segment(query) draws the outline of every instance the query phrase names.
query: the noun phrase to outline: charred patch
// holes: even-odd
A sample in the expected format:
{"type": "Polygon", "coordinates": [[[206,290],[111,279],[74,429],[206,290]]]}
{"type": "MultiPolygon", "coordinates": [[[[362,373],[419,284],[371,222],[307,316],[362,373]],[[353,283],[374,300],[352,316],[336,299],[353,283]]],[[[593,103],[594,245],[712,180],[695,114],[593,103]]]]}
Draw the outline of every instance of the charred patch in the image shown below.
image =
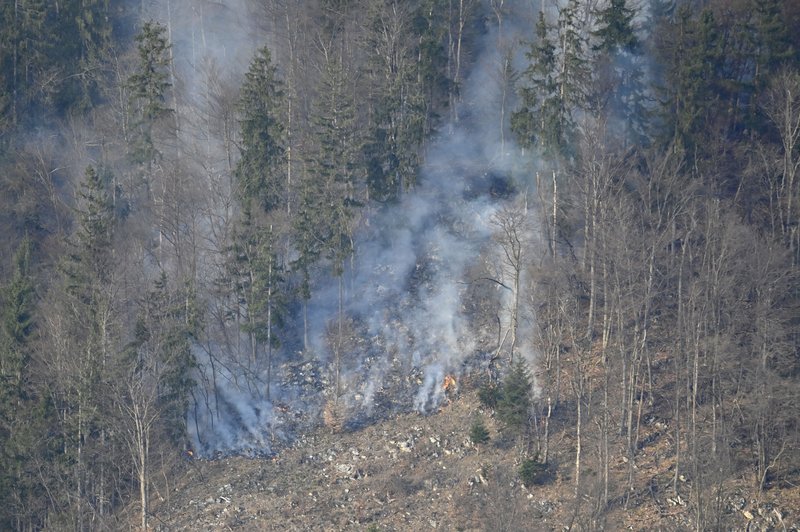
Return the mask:
{"type": "Polygon", "coordinates": [[[512,198],[518,191],[513,179],[509,175],[492,172],[484,172],[483,174],[467,179],[463,194],[464,199],[469,200],[474,200],[482,196],[502,200],[512,198]]]}

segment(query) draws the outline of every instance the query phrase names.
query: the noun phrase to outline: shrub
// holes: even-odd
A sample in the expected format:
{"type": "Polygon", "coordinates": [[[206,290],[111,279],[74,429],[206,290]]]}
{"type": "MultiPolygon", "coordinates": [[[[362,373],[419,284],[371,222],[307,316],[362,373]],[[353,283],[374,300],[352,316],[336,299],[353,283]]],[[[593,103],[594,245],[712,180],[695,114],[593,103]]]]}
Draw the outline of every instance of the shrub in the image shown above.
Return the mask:
{"type": "Polygon", "coordinates": [[[533,458],[531,459],[527,459],[522,462],[519,469],[519,476],[524,485],[529,488],[535,485],[543,485],[548,483],[551,479],[551,471],[547,464],[539,462],[537,458],[533,458]]]}
{"type": "Polygon", "coordinates": [[[478,391],[478,399],[486,407],[494,409],[497,405],[500,398],[500,389],[495,383],[488,381],[481,386],[478,391]]]}
{"type": "Polygon", "coordinates": [[[490,438],[489,432],[484,423],[481,417],[476,418],[471,427],[469,435],[471,441],[475,444],[482,444],[487,442],[490,438]]]}
{"type": "Polygon", "coordinates": [[[497,406],[498,419],[514,434],[522,434],[527,427],[531,405],[531,379],[524,361],[519,359],[512,367],[510,372],[504,381],[502,391],[499,395],[497,406]]]}

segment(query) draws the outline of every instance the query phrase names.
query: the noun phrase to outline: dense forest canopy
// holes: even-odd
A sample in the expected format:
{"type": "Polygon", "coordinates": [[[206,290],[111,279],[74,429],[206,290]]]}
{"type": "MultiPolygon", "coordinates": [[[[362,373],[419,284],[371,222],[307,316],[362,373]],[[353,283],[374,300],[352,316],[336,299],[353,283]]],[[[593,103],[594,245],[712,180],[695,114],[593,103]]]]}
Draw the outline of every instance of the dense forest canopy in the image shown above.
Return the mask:
{"type": "Polygon", "coordinates": [[[633,486],[642,423],[661,418],[671,438],[672,490],[689,502],[697,529],[719,525],[712,497],[726,478],[747,478],[756,497],[778,485],[800,481],[800,310],[800,32],[800,3],[780,0],[600,0],[369,0],[233,1],[13,0],[0,4],[0,415],[0,529],[117,529],[122,506],[137,500],[144,531],[154,477],[171,475],[180,452],[270,454],[316,424],[351,429],[401,410],[431,411],[444,400],[446,375],[485,374],[499,414],[548,460],[547,425],[556,414],[570,420],[575,438],[575,495],[592,500],[595,520],[627,487],[609,484],[610,455],[625,455],[633,486]]]}

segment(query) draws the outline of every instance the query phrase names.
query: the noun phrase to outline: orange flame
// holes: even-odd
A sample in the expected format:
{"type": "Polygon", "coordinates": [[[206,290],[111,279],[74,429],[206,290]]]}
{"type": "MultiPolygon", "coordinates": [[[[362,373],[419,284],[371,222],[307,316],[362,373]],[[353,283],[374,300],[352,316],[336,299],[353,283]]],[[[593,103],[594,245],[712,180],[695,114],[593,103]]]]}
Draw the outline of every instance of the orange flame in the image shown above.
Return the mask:
{"type": "Polygon", "coordinates": [[[452,375],[446,375],[443,382],[443,390],[446,392],[450,391],[451,392],[456,390],[457,386],[457,382],[456,378],[452,375]]]}

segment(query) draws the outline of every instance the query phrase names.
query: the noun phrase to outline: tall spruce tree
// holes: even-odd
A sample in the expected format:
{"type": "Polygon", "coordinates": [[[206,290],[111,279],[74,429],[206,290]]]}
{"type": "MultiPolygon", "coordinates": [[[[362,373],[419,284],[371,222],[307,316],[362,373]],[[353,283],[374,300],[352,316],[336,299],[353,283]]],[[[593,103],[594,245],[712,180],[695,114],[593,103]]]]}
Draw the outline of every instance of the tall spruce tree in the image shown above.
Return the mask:
{"type": "Polygon", "coordinates": [[[587,88],[591,80],[591,68],[587,54],[589,46],[585,32],[579,21],[579,10],[581,6],[579,0],[569,0],[565,6],[559,11],[558,26],[558,53],[560,60],[555,78],[557,86],[559,107],[558,112],[559,126],[561,130],[561,152],[567,156],[574,156],[574,147],[577,143],[577,134],[576,117],[587,108],[587,88]]]}
{"type": "Polygon", "coordinates": [[[266,368],[266,374],[263,392],[269,400],[270,394],[271,374],[273,362],[273,350],[280,345],[278,332],[285,310],[285,290],[282,262],[277,251],[278,237],[273,225],[257,218],[258,214],[252,211],[250,204],[246,204],[243,210],[242,218],[237,231],[233,238],[230,263],[228,269],[235,288],[237,300],[242,302],[240,328],[249,338],[249,358],[247,364],[251,372],[258,374],[261,368],[266,368]]]}
{"type": "Polygon", "coordinates": [[[135,72],[127,79],[131,98],[133,135],[131,142],[131,155],[134,162],[150,167],[161,155],[154,139],[154,130],[157,124],[174,112],[168,105],[167,98],[171,84],[169,80],[169,70],[170,58],[166,27],[156,22],[148,21],[143,26],[141,31],[136,37],[138,60],[135,72]]]}
{"type": "Polygon", "coordinates": [[[555,75],[556,71],[556,49],[550,38],[550,28],[546,21],[544,12],[540,11],[535,30],[536,40],[530,44],[530,48],[526,54],[529,64],[523,75],[526,84],[518,89],[521,101],[520,108],[511,115],[511,128],[517,137],[518,142],[524,147],[534,147],[546,153],[557,153],[562,145],[562,134],[559,105],[558,86],[555,75]]]}
{"type": "Polygon", "coordinates": [[[292,269],[299,273],[300,279],[298,290],[302,302],[303,326],[303,345],[306,351],[309,347],[309,339],[308,304],[311,298],[312,269],[321,257],[323,244],[321,234],[316,215],[322,207],[322,203],[313,179],[307,177],[299,184],[299,204],[292,218],[292,225],[295,247],[297,254],[291,265],[292,269]]]}
{"type": "Polygon", "coordinates": [[[341,55],[331,54],[326,59],[314,107],[313,126],[314,149],[311,164],[310,180],[304,186],[301,218],[305,219],[298,227],[312,232],[300,235],[300,241],[305,245],[312,239],[317,242],[310,249],[329,262],[333,274],[338,280],[339,306],[336,331],[332,345],[335,361],[335,400],[339,397],[344,314],[344,275],[346,263],[353,253],[353,223],[356,206],[360,204],[358,191],[363,180],[358,179],[360,142],[355,125],[355,104],[352,92],[352,72],[346,70],[341,55]]]}
{"type": "Polygon", "coordinates": [[[48,34],[48,11],[46,3],[42,0],[22,0],[13,2],[5,2],[0,9],[3,14],[3,29],[0,33],[4,46],[0,47],[0,56],[3,60],[3,69],[7,92],[10,96],[9,109],[12,125],[29,124],[42,115],[46,105],[44,92],[36,89],[37,84],[51,62],[52,36],[48,34]]]}
{"type": "Polygon", "coordinates": [[[604,9],[600,10],[598,14],[598,21],[599,27],[593,34],[599,41],[593,48],[597,51],[612,54],[621,52],[634,53],[639,53],[640,43],[635,34],[632,23],[635,16],[635,11],[627,6],[627,0],[611,0],[604,9]]]}
{"type": "Polygon", "coordinates": [[[273,350],[279,343],[275,328],[281,319],[283,296],[282,262],[278,252],[278,231],[274,230],[276,217],[284,214],[290,192],[285,162],[284,93],[268,48],[263,46],[253,58],[241,89],[239,109],[242,138],[240,147],[241,155],[234,172],[243,206],[239,231],[234,240],[231,266],[237,290],[244,302],[241,329],[249,338],[250,349],[248,365],[252,370],[266,366],[266,381],[263,392],[269,398],[273,350]]]}
{"type": "Polygon", "coordinates": [[[7,529],[39,528],[43,523],[42,507],[36,501],[43,496],[41,483],[34,480],[33,473],[37,461],[43,458],[41,451],[46,444],[41,432],[47,430],[44,425],[48,421],[47,410],[38,407],[41,400],[33,383],[32,355],[34,350],[35,318],[35,298],[33,278],[31,268],[31,242],[26,237],[20,244],[13,258],[13,272],[10,282],[0,290],[0,399],[0,527],[7,529]]]}
{"type": "Polygon", "coordinates": [[[753,0],[753,6],[756,47],[756,59],[754,77],[757,88],[768,81],[770,75],[775,73],[784,67],[797,66],[798,62],[797,52],[792,45],[790,23],[785,16],[783,11],[784,3],[780,0],[753,0]]]}
{"type": "Polygon", "coordinates": [[[503,382],[500,396],[497,403],[497,410],[498,418],[510,432],[516,435],[520,435],[526,432],[528,428],[532,398],[531,377],[526,363],[520,356],[512,365],[508,374],[503,382]]]}
{"type": "Polygon", "coordinates": [[[105,177],[91,166],[86,169],[79,193],[76,213],[78,226],[70,243],[71,250],[63,264],[63,293],[60,301],[65,327],[58,332],[63,336],[52,340],[61,343],[68,352],[60,354],[70,358],[61,361],[55,394],[61,402],[55,406],[63,412],[64,448],[71,464],[71,487],[74,491],[68,518],[79,528],[84,527],[94,500],[101,500],[97,512],[107,512],[108,476],[113,471],[109,466],[113,458],[108,437],[107,412],[108,405],[103,393],[118,361],[115,356],[120,328],[118,302],[115,296],[115,262],[113,248],[114,221],[112,205],[105,177]]]}
{"type": "Polygon", "coordinates": [[[519,90],[521,101],[521,108],[512,115],[511,126],[523,146],[535,146],[546,155],[557,158],[570,156],[576,133],[575,117],[585,106],[587,81],[590,77],[589,65],[585,55],[587,46],[577,19],[577,1],[571,0],[559,11],[557,26],[551,27],[546,21],[544,12],[540,12],[536,28],[536,38],[526,55],[530,64],[522,76],[526,83],[519,90]]]}
{"type": "Polygon", "coordinates": [[[138,315],[131,342],[126,349],[127,359],[120,365],[116,379],[109,384],[115,408],[113,418],[116,431],[127,446],[138,482],[141,530],[148,531],[151,473],[151,455],[163,444],[179,446],[186,442],[185,415],[188,405],[188,396],[194,383],[191,377],[195,362],[191,352],[190,340],[192,329],[187,316],[186,295],[169,289],[166,275],[163,271],[146,295],[138,303],[138,315]]]}
{"type": "Polygon", "coordinates": [[[367,15],[368,73],[373,83],[370,100],[372,127],[363,148],[367,163],[370,198],[380,201],[395,201],[414,185],[420,158],[420,149],[426,130],[428,105],[424,86],[426,64],[420,62],[420,50],[408,36],[412,27],[413,13],[408,4],[392,1],[371,3],[367,15]]]}
{"type": "Polygon", "coordinates": [[[282,115],[284,107],[282,85],[277,76],[277,69],[272,63],[271,55],[268,47],[263,47],[254,55],[242,86],[239,107],[241,131],[241,156],[235,170],[239,194],[243,202],[254,201],[266,212],[279,208],[285,204],[287,192],[285,188],[284,171],[284,126],[282,115]]]}
{"type": "Polygon", "coordinates": [[[596,66],[596,89],[592,98],[597,108],[605,111],[612,120],[611,125],[619,124],[624,140],[641,143],[646,140],[645,129],[646,109],[645,100],[644,67],[641,60],[642,47],[633,25],[636,12],[628,6],[626,0],[611,0],[607,6],[598,12],[598,20],[599,28],[592,34],[597,42],[592,49],[599,53],[596,66]]]}
{"type": "Polygon", "coordinates": [[[74,78],[79,84],[76,107],[83,110],[91,109],[98,100],[103,76],[108,70],[104,67],[111,53],[113,20],[110,0],[84,0],[75,3],[75,12],[71,18],[76,27],[79,41],[77,53],[77,65],[80,70],[80,74],[74,78]]]}

